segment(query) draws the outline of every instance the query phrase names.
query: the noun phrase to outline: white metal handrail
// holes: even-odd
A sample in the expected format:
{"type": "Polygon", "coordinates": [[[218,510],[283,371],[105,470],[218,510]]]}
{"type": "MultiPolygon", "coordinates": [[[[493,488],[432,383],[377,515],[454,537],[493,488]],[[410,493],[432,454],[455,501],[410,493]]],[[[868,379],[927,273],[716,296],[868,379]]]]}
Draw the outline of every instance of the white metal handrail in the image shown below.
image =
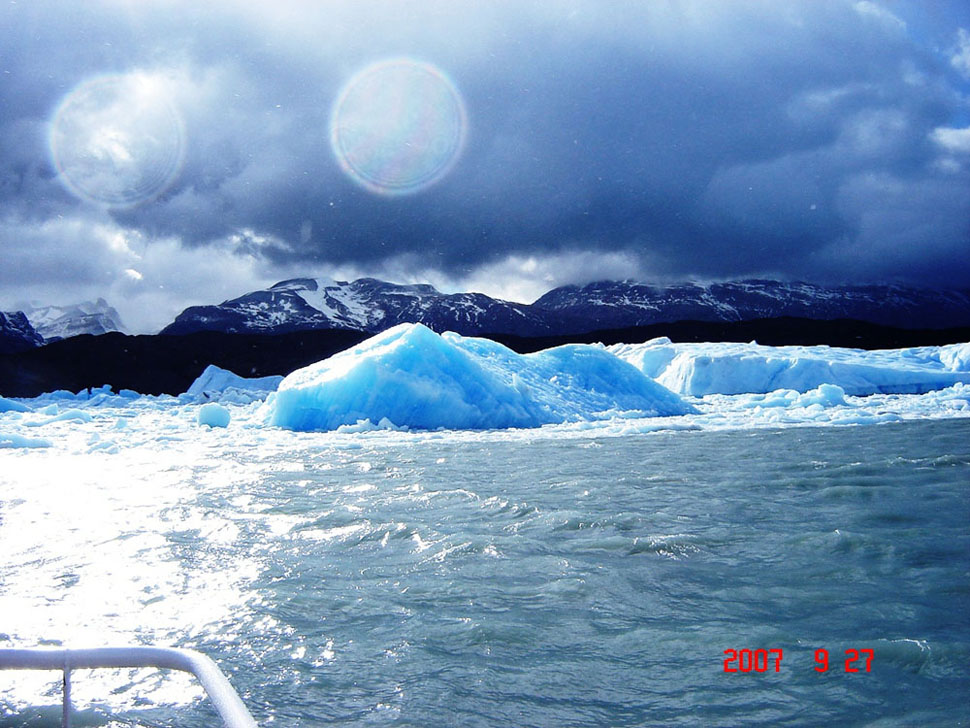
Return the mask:
{"type": "Polygon", "coordinates": [[[201,653],[184,649],[153,647],[107,647],[86,649],[0,649],[0,669],[63,670],[63,703],[62,728],[70,728],[71,706],[71,671],[77,669],[156,667],[190,672],[196,676],[227,728],[257,728],[257,724],[228,680],[211,659],[201,653]]]}

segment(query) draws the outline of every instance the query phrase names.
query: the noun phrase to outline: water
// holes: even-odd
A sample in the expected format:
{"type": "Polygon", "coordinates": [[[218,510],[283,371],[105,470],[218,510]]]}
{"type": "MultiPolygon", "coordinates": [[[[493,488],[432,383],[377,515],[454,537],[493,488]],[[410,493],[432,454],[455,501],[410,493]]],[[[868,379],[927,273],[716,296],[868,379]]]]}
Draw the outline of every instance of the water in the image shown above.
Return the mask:
{"type": "MultiPolygon", "coordinates": [[[[21,454],[8,458],[0,486],[0,644],[129,642],[202,648],[224,668],[262,725],[583,726],[708,725],[963,725],[970,721],[970,421],[945,420],[864,427],[662,432],[628,437],[400,437],[336,449],[325,436],[294,436],[273,448],[181,443],[172,452],[134,451],[120,455],[21,454]],[[782,649],[780,672],[724,673],[725,649],[782,649]],[[874,649],[871,672],[846,673],[846,649],[874,649]],[[815,650],[829,651],[829,671],[816,673],[815,650]]],[[[92,724],[211,726],[212,714],[188,679],[142,672],[77,674],[74,694],[92,724]]],[[[0,676],[0,725],[51,724],[51,712],[33,707],[57,703],[53,677],[6,675],[0,676]]]]}

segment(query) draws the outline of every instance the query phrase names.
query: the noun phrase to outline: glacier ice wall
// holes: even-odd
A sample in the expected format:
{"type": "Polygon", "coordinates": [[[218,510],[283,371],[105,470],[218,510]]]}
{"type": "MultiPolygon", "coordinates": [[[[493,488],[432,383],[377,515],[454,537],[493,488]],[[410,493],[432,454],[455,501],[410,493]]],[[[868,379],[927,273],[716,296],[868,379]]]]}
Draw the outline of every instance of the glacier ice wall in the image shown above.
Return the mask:
{"type": "Polygon", "coordinates": [[[755,343],[671,343],[669,339],[661,338],[641,344],[618,344],[606,348],[671,390],[684,395],[766,393],[781,389],[806,392],[825,384],[838,385],[846,394],[857,396],[876,394],[920,394],[970,382],[970,344],[872,351],[822,346],[762,346],[755,343]]]}
{"type": "Polygon", "coordinates": [[[618,412],[636,412],[643,416],[688,414],[694,408],[635,368],[599,346],[567,345],[523,356],[493,341],[448,333],[439,335],[420,324],[401,324],[327,359],[289,374],[266,402],[267,422],[293,430],[331,430],[365,421],[422,429],[485,429],[540,426],[545,424],[602,419],[618,412]]]}

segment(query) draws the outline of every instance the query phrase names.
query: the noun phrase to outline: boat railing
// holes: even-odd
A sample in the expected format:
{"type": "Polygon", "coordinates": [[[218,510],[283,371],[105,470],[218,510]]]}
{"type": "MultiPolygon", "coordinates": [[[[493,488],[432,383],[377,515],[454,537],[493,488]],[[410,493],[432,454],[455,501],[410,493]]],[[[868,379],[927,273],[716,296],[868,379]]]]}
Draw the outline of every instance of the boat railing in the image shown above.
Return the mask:
{"type": "Polygon", "coordinates": [[[70,728],[72,708],[71,701],[71,671],[79,669],[121,668],[138,668],[151,667],[189,672],[197,678],[227,728],[258,728],[256,723],[242,701],[225,676],[211,659],[199,652],[184,649],[139,646],[135,647],[109,647],[85,649],[51,649],[47,648],[27,649],[0,649],[0,670],[61,670],[63,674],[62,728],[70,728]]]}

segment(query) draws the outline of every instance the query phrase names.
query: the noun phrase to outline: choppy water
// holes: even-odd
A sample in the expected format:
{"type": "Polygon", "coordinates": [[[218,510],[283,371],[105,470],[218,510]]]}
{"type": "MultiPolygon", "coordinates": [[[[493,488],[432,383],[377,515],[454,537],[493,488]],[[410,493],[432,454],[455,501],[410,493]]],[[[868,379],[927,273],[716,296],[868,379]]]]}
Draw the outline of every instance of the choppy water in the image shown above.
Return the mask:
{"type": "MultiPolygon", "coordinates": [[[[262,725],[644,726],[649,725],[957,725],[970,723],[970,421],[952,420],[872,426],[721,432],[668,432],[598,439],[410,438],[335,450],[322,435],[267,449],[174,447],[169,455],[11,455],[0,480],[0,645],[27,645],[44,638],[70,645],[128,642],[202,648],[224,667],[262,725]],[[780,672],[724,673],[724,649],[783,649],[780,672]],[[844,651],[874,649],[871,672],[845,673],[844,651]],[[815,649],[830,653],[829,671],[815,672],[815,649]]],[[[75,696],[92,723],[203,726],[214,720],[188,680],[149,672],[76,675],[75,696]]],[[[0,725],[20,725],[59,698],[53,677],[0,675],[0,725]]]]}

